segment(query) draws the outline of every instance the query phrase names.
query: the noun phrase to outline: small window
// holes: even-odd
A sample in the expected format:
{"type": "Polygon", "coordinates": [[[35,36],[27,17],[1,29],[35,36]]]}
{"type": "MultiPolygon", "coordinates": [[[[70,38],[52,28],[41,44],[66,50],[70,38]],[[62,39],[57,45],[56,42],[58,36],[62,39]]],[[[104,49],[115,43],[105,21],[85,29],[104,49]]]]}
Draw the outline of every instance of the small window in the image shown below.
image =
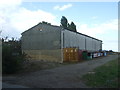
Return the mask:
{"type": "Polygon", "coordinates": [[[42,31],[42,29],[39,30],[42,31]]]}
{"type": "Polygon", "coordinates": [[[37,30],[42,31],[42,29],[40,28],[37,30]]]}

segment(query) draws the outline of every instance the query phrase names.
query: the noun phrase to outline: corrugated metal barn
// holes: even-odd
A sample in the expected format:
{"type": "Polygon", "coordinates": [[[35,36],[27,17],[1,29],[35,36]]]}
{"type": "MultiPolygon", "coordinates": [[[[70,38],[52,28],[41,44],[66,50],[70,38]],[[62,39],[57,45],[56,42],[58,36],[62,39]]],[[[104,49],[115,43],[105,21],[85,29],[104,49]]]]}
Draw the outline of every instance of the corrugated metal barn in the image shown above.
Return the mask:
{"type": "MultiPolygon", "coordinates": [[[[40,23],[35,26],[22,33],[22,39],[21,37],[22,43],[22,51],[26,53],[32,60],[42,60],[58,62],[63,63],[61,62],[68,60],[65,58],[73,55],[73,57],[76,56],[73,54],[68,56],[66,55],[71,54],[66,52],[77,52],[78,50],[91,52],[95,52],[101,50],[102,50],[102,41],[94,38],[77,32],[73,32],[63,28],[59,26],[55,26],[46,24],[42,24],[40,23]]],[[[73,58],[71,58],[71,59],[75,59],[73,58]]]]}

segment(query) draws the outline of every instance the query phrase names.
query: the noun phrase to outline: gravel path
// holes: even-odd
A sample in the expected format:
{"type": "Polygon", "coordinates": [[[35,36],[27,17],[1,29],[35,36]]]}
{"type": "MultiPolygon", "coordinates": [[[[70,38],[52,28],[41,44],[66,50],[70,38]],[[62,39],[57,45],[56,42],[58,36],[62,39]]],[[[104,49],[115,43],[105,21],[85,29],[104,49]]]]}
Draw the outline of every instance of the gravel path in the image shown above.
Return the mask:
{"type": "Polygon", "coordinates": [[[118,57],[118,55],[110,55],[105,57],[94,59],[96,60],[91,60],[84,62],[76,64],[68,65],[60,67],[54,68],[55,69],[41,70],[36,72],[32,72],[27,74],[24,74],[13,77],[3,77],[3,80],[8,83],[23,85],[28,87],[35,88],[87,88],[89,87],[85,85],[81,79],[81,76],[91,71],[95,68],[104,64],[107,62],[112,60],[118,57]]]}

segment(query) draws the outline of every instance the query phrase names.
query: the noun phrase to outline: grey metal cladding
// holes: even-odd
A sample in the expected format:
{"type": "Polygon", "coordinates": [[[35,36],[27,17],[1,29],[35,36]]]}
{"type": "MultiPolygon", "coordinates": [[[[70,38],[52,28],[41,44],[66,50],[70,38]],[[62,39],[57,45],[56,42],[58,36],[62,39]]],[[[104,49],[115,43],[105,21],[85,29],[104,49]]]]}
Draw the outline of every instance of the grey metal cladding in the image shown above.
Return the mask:
{"type": "Polygon", "coordinates": [[[77,39],[76,34],[76,33],[66,30],[62,31],[64,32],[64,48],[71,47],[76,47],[77,43],[76,39],[77,41],[76,37],[77,39]]]}
{"type": "Polygon", "coordinates": [[[53,49],[59,49],[61,48],[60,39],[61,33],[60,35],[61,31],[61,28],[57,27],[52,27],[49,25],[44,25],[46,24],[41,25],[41,24],[39,25],[38,25],[30,30],[23,34],[22,40],[23,42],[22,41],[23,48],[22,46],[23,50],[44,50],[48,49],[46,50],[53,49]]]}
{"type": "Polygon", "coordinates": [[[79,49],[84,50],[85,50],[85,36],[78,34],[77,33],[78,45],[79,49]]]}
{"type": "Polygon", "coordinates": [[[95,42],[97,43],[96,47],[97,51],[100,49],[100,45],[99,41],[95,42]]]}
{"type": "Polygon", "coordinates": [[[96,46],[98,51],[99,50],[101,49],[101,43],[103,42],[98,41],[96,46]]]}
{"type": "Polygon", "coordinates": [[[94,39],[93,39],[93,50],[96,51],[98,51],[103,48],[101,48],[102,42],[94,39]]]}
{"type": "Polygon", "coordinates": [[[64,43],[64,48],[65,48],[70,46],[69,33],[66,32],[69,32],[65,30],[64,33],[64,39],[63,37],[64,41],[63,39],[64,43]]]}
{"type": "Polygon", "coordinates": [[[66,30],[64,32],[64,48],[71,47],[77,47],[78,49],[78,47],[83,50],[85,50],[85,36],[83,36],[74,32],[73,32],[66,30]]]}
{"type": "Polygon", "coordinates": [[[92,38],[86,37],[86,50],[92,51],[93,50],[92,45],[92,38]]]}
{"type": "Polygon", "coordinates": [[[65,48],[69,47],[67,48],[72,47],[76,47],[82,50],[94,51],[98,51],[101,47],[101,43],[103,43],[99,40],[89,37],[86,36],[78,33],[72,32],[68,30],[64,30],[63,33],[64,31],[64,41],[63,39],[64,43],[64,48],[65,48]]]}
{"type": "Polygon", "coordinates": [[[93,51],[96,51],[96,41],[97,40],[93,39],[93,51]]]}

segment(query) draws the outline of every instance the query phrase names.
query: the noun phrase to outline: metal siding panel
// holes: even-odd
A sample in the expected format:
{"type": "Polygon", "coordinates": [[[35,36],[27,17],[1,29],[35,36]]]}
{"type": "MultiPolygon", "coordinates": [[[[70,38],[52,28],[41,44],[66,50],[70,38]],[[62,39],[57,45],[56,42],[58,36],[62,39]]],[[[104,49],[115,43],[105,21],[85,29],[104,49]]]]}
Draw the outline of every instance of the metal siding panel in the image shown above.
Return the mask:
{"type": "Polygon", "coordinates": [[[92,49],[92,38],[86,37],[86,50],[87,50],[91,51],[92,49]]]}
{"type": "Polygon", "coordinates": [[[97,50],[98,52],[101,48],[101,42],[99,41],[97,41],[97,50]]]}
{"type": "Polygon", "coordinates": [[[69,39],[70,44],[69,47],[73,47],[74,45],[73,44],[74,40],[73,42],[74,37],[72,32],[68,31],[69,33],[68,37],[69,39]]]}
{"type": "Polygon", "coordinates": [[[68,47],[79,47],[79,49],[84,50],[85,50],[85,37],[86,39],[86,49],[91,51],[95,51],[99,50],[100,46],[100,41],[94,39],[89,37],[87,37],[83,35],[78,34],[67,30],[65,30],[64,33],[64,40],[65,48],[68,47]]]}
{"type": "Polygon", "coordinates": [[[96,51],[96,43],[94,38],[93,41],[93,51],[96,51]]]}
{"type": "Polygon", "coordinates": [[[78,40],[78,46],[80,50],[80,42],[81,44],[80,39],[80,35],[78,34],[76,35],[78,40]]]}
{"type": "Polygon", "coordinates": [[[71,47],[75,47],[76,45],[75,36],[73,32],[72,31],[70,36],[71,40],[71,47]]]}
{"type": "Polygon", "coordinates": [[[101,46],[101,42],[99,40],[100,44],[99,42],[100,46],[101,51],[102,50],[101,46]]]}
{"type": "Polygon", "coordinates": [[[65,39],[64,37],[65,47],[76,47],[77,45],[76,46],[77,42],[76,41],[77,37],[76,39],[76,34],[73,32],[66,30],[64,31],[64,35],[65,39]]]}
{"type": "Polygon", "coordinates": [[[89,43],[88,40],[89,42],[88,37],[84,37],[86,38],[86,50],[88,50],[89,46],[88,47],[89,43]]]}
{"type": "Polygon", "coordinates": [[[94,52],[94,39],[92,39],[92,49],[94,52]]]}
{"type": "Polygon", "coordinates": [[[92,45],[92,38],[90,38],[90,50],[92,51],[93,50],[92,45]]]}
{"type": "Polygon", "coordinates": [[[89,50],[89,40],[88,39],[90,38],[86,37],[86,50],[89,50]]]}
{"type": "Polygon", "coordinates": [[[98,41],[96,39],[96,51],[98,51],[98,41]]]}
{"type": "Polygon", "coordinates": [[[79,46],[77,33],[75,33],[75,37],[76,41],[75,39],[76,43],[76,47],[78,48],[79,46]]]}
{"type": "Polygon", "coordinates": [[[98,41],[96,40],[95,39],[96,43],[96,51],[98,51],[98,41]]]}
{"type": "Polygon", "coordinates": [[[85,49],[85,36],[80,35],[82,36],[81,41],[82,47],[84,51],[85,49]]]}
{"type": "Polygon", "coordinates": [[[99,51],[99,41],[96,40],[97,44],[97,51],[99,51]]]}
{"type": "Polygon", "coordinates": [[[71,43],[71,47],[76,47],[76,37],[74,32],[70,32],[71,34],[70,33],[71,43]]]}
{"type": "Polygon", "coordinates": [[[85,49],[85,36],[81,37],[83,38],[83,43],[84,41],[83,45],[84,51],[85,49]]]}
{"type": "Polygon", "coordinates": [[[76,45],[78,49],[79,47],[79,36],[76,32],[76,45]]]}
{"type": "Polygon", "coordinates": [[[63,41],[64,37],[64,33],[61,29],[61,49],[64,48],[64,44],[63,46],[64,43],[64,39],[63,41]]]}
{"type": "Polygon", "coordinates": [[[63,34],[65,34],[64,36],[65,38],[64,37],[65,47],[78,47],[79,45],[77,35],[76,33],[66,30],[64,31],[65,33],[63,34]]]}
{"type": "Polygon", "coordinates": [[[97,41],[95,39],[95,51],[97,51],[97,41]]]}
{"type": "Polygon", "coordinates": [[[84,50],[85,50],[85,36],[81,35],[79,35],[79,49],[84,50]]]}
{"type": "Polygon", "coordinates": [[[65,29],[64,34],[64,44],[65,48],[67,48],[69,44],[69,40],[67,31],[65,29]]]}

